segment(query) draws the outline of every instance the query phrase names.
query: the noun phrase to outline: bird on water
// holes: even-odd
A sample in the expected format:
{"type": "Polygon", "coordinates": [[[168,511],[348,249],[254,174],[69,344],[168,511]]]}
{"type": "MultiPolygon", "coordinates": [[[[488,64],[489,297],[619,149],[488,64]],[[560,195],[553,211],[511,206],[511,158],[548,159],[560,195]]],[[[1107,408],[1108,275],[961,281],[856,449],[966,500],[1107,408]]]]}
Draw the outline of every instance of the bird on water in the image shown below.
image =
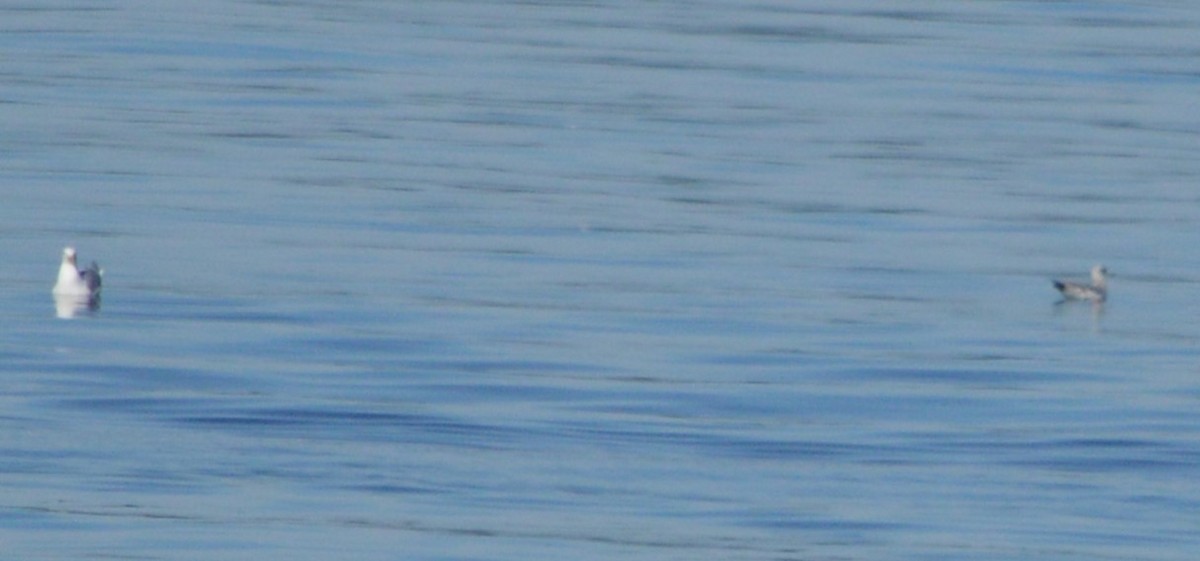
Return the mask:
{"type": "Polygon", "coordinates": [[[63,251],[61,264],[58,275],[57,281],[52,291],[55,296],[64,297],[87,298],[94,298],[99,295],[101,288],[101,279],[103,272],[94,261],[86,269],[80,270],[77,265],[77,258],[76,249],[67,246],[63,251]]]}
{"type": "Polygon", "coordinates": [[[1095,302],[1105,302],[1107,294],[1107,268],[1098,264],[1091,269],[1091,284],[1059,280],[1053,280],[1054,287],[1061,292],[1065,299],[1085,300],[1095,302]]]}

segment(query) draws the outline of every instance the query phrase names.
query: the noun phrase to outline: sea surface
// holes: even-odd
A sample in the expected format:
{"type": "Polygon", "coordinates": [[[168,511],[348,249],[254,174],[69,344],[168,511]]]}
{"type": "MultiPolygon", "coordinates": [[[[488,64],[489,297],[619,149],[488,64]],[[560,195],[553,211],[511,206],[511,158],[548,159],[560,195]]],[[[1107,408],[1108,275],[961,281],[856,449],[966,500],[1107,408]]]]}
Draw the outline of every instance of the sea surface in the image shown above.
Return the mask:
{"type": "Polygon", "coordinates": [[[0,559],[31,560],[795,560],[1196,560],[1200,539],[1200,4],[1151,1],[377,1],[59,2],[11,2],[0,8],[0,559]],[[99,309],[58,311],[50,291],[64,245],[106,271],[99,309]],[[1059,301],[1050,279],[1085,276],[1095,262],[1113,272],[1106,305],[1059,301]]]}

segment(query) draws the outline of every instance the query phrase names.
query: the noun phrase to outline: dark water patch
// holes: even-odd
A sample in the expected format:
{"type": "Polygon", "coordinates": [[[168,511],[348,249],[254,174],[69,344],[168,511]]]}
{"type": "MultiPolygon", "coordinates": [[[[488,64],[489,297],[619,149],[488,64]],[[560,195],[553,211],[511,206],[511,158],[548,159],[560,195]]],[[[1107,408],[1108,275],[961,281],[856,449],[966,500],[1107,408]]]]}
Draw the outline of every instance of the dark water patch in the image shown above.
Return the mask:
{"type": "Polygon", "coordinates": [[[656,454],[689,455],[699,454],[710,457],[776,461],[880,461],[893,456],[897,453],[878,446],[845,442],[799,440],[767,439],[667,425],[662,425],[658,431],[648,428],[624,428],[593,426],[577,423],[570,423],[546,429],[548,436],[583,442],[606,449],[653,450],[656,454]]]}
{"type": "Polygon", "coordinates": [[[520,360],[473,360],[448,359],[444,360],[408,360],[398,361],[398,364],[403,366],[403,370],[445,372],[471,374],[496,374],[500,373],[517,375],[576,374],[584,374],[606,371],[602,367],[584,363],[520,360]]]}
{"type": "Polygon", "coordinates": [[[609,427],[584,423],[564,423],[546,429],[548,435],[575,441],[581,441],[607,448],[652,447],[679,449],[693,448],[703,444],[713,436],[691,431],[685,431],[665,426],[661,430],[609,427]]]}
{"type": "Polygon", "coordinates": [[[828,362],[803,352],[783,349],[785,350],[764,350],[759,352],[724,354],[704,354],[697,356],[695,360],[704,364],[746,367],[784,367],[802,369],[808,369],[828,362]]]}
{"type": "Polygon", "coordinates": [[[346,489],[364,492],[374,495],[425,495],[436,494],[436,491],[426,488],[409,485],[380,483],[374,484],[351,485],[345,486],[346,489]]]}
{"type": "Polygon", "coordinates": [[[790,202],[768,201],[756,203],[766,209],[788,214],[807,215],[865,215],[888,216],[916,216],[929,214],[928,210],[919,207],[907,206],[886,206],[872,205],[868,203],[850,203],[815,201],[790,202]]]}
{"type": "Polygon", "coordinates": [[[501,384],[482,382],[462,383],[415,384],[405,387],[405,392],[415,397],[419,396],[434,402],[441,401],[460,403],[477,401],[486,403],[527,402],[531,404],[578,403],[612,399],[622,394],[616,391],[601,391],[594,389],[574,388],[527,384],[501,384]]]}
{"type": "Polygon", "coordinates": [[[209,410],[219,407],[224,400],[209,398],[149,397],[96,397],[92,398],[72,399],[62,400],[58,405],[67,408],[98,412],[131,414],[140,416],[163,417],[178,414],[182,411],[198,411],[209,410]]]}
{"type": "Polygon", "coordinates": [[[1011,464],[1028,467],[1034,467],[1054,471],[1095,474],[1106,473],[1136,473],[1140,474],[1153,473],[1174,472],[1182,469],[1193,470],[1200,465],[1197,461],[1183,462],[1149,458],[1105,458],[1083,457],[1063,457],[1038,460],[1012,462],[1011,464]]]}
{"type": "Polygon", "coordinates": [[[666,335],[711,335],[734,334],[740,337],[752,337],[756,335],[774,334],[778,332],[782,326],[732,317],[712,317],[708,315],[695,315],[677,312],[675,317],[665,317],[657,315],[643,317],[636,322],[645,332],[666,335]]]}
{"type": "Polygon", "coordinates": [[[386,413],[373,411],[338,409],[254,408],[250,409],[228,409],[215,413],[178,416],[173,420],[182,425],[200,428],[230,430],[243,434],[270,437],[300,437],[321,440],[403,442],[431,444],[476,449],[503,448],[513,446],[523,438],[524,431],[502,426],[468,422],[445,416],[411,413],[386,413]]]}
{"type": "Polygon", "coordinates": [[[70,376],[81,387],[89,387],[96,391],[135,391],[139,392],[183,389],[194,390],[217,390],[246,389],[247,381],[240,377],[203,370],[171,367],[140,366],[128,364],[60,364],[43,366],[45,373],[70,376]]]}
{"type": "Polygon", "coordinates": [[[1188,473],[1200,466],[1200,448],[1186,448],[1164,442],[1124,438],[1074,438],[1031,442],[1012,452],[1017,456],[1009,462],[1015,465],[1031,466],[1058,471],[1089,473],[1188,473]]]}
{"type": "Polygon", "coordinates": [[[886,447],[843,442],[802,441],[728,438],[709,441],[705,447],[708,454],[718,457],[758,460],[809,462],[813,461],[830,462],[870,462],[874,463],[891,462],[906,455],[905,451],[890,449],[886,447]]]}
{"type": "Polygon", "coordinates": [[[1132,225],[1144,223],[1154,219],[1150,217],[1139,217],[1127,215],[1112,215],[1104,216],[1098,215],[1092,211],[1081,211],[1074,213],[1053,213],[1049,212],[1031,213],[1024,216],[1021,221],[1029,223],[1055,224],[1100,225],[1132,225]]]}
{"type": "Polygon", "coordinates": [[[829,26],[813,24],[811,16],[805,18],[807,22],[798,21],[794,23],[782,21],[776,16],[771,23],[753,22],[731,22],[720,24],[675,24],[668,27],[674,32],[687,35],[699,35],[707,37],[725,37],[761,41],[781,42],[790,45],[815,44],[872,45],[891,45],[907,43],[920,38],[916,35],[902,34],[864,34],[829,26]]]}
{"type": "Polygon", "coordinates": [[[1200,508],[1200,500],[1186,495],[1178,494],[1170,495],[1139,495],[1133,496],[1128,499],[1128,503],[1143,508],[1165,508],[1174,511],[1186,511],[1200,508]]]}
{"type": "Polygon", "coordinates": [[[154,39],[142,37],[137,42],[117,42],[101,38],[88,38],[93,43],[92,50],[139,56],[168,56],[182,60],[182,57],[198,57],[219,58],[223,60],[251,60],[282,62],[301,64],[312,64],[318,61],[346,61],[361,60],[360,55],[352,55],[346,51],[312,49],[274,44],[230,41],[214,41],[171,39],[154,39]]]}
{"type": "Polygon", "coordinates": [[[873,368],[836,369],[825,374],[821,377],[846,381],[851,380],[872,381],[913,382],[940,384],[959,384],[971,386],[1006,387],[1016,384],[1023,385],[1046,383],[1094,381],[1102,378],[1097,375],[1063,372],[1031,372],[1027,371],[961,368],[913,368],[879,367],[873,368]]]}
{"type": "Polygon", "coordinates": [[[7,447],[0,448],[0,474],[8,474],[12,475],[23,474],[41,475],[59,472],[65,462],[95,461],[103,455],[97,452],[84,452],[59,448],[48,442],[31,442],[22,447],[7,447]]]}
{"type": "Polygon", "coordinates": [[[445,420],[433,420],[425,416],[412,414],[381,413],[375,412],[325,409],[294,409],[286,408],[274,409],[265,408],[261,409],[241,409],[211,414],[177,418],[178,421],[189,424],[224,426],[240,426],[251,427],[256,426],[333,427],[338,425],[373,426],[400,426],[412,424],[431,426],[440,426],[448,424],[445,420]]]}
{"type": "MultiPolygon", "coordinates": [[[[150,320],[184,322],[256,323],[286,325],[311,325],[315,321],[304,313],[262,309],[263,302],[224,298],[211,298],[199,296],[152,294],[147,290],[158,290],[152,287],[143,287],[134,295],[125,295],[110,297],[103,315],[115,320],[150,320]]],[[[106,287],[106,294],[111,290],[106,287]]]]}
{"type": "MultiPolygon", "coordinates": [[[[573,57],[572,61],[577,63],[604,67],[627,68],[662,71],[681,71],[721,70],[722,66],[687,58],[669,58],[660,56],[656,57],[649,53],[645,53],[638,56],[610,54],[590,54],[573,57]]],[[[647,109],[644,104],[629,104],[629,109],[647,109]]],[[[638,114],[644,111],[630,111],[631,114],[638,114]]],[[[652,104],[653,108],[660,104],[652,104]]]]}
{"type": "Polygon", "coordinates": [[[913,528],[914,524],[887,522],[796,516],[785,514],[766,515],[752,514],[743,519],[747,525],[778,530],[794,530],[809,533],[835,533],[839,540],[844,540],[848,543],[884,543],[886,539],[881,533],[901,531],[913,528]]]}
{"type": "MultiPolygon", "coordinates": [[[[571,411],[593,413],[631,415],[684,422],[691,420],[701,421],[715,419],[725,419],[733,425],[749,424],[763,418],[772,418],[794,414],[799,409],[811,414],[804,399],[795,400],[777,396],[762,398],[738,385],[716,386],[711,392],[659,391],[644,388],[589,392],[583,400],[572,393],[569,405],[571,411]],[[731,392],[722,392],[721,388],[736,388],[743,391],[731,392]]],[[[667,382],[668,387],[675,385],[667,382]]]]}
{"type": "Polygon", "coordinates": [[[153,510],[143,505],[135,504],[112,504],[112,505],[93,508],[51,507],[24,507],[19,510],[32,513],[39,513],[54,516],[68,516],[75,520],[81,520],[92,519],[97,522],[106,518],[128,518],[148,520],[189,520],[196,521],[198,518],[153,510]]]}
{"type": "MultiPolygon", "coordinates": [[[[598,558],[610,558],[635,551],[642,555],[653,554],[649,559],[674,558],[677,554],[689,559],[695,555],[715,552],[724,558],[737,559],[746,554],[765,559],[791,559],[792,548],[784,547],[777,550],[766,544],[747,538],[690,534],[684,535],[663,532],[651,534],[638,530],[592,526],[576,528],[557,528],[562,524],[552,523],[526,527],[509,525],[497,526],[483,526],[468,520],[441,524],[425,520],[387,521],[357,517],[334,520],[338,526],[385,530],[391,532],[410,532],[425,536],[434,536],[455,540],[486,538],[499,545],[513,541],[526,544],[554,545],[552,559],[578,552],[582,548],[591,550],[599,546],[605,548],[598,558]],[[558,552],[560,548],[567,553],[558,552]]],[[[454,557],[439,553],[431,558],[457,561],[461,559],[476,559],[477,555],[454,557]]]]}
{"type": "MultiPolygon", "coordinates": [[[[943,458],[957,462],[1094,474],[1155,473],[1165,476],[1184,475],[1200,466],[1200,448],[1177,442],[1116,436],[1110,437],[1087,437],[1052,439],[1022,438],[1002,434],[986,437],[976,435],[928,433],[922,434],[893,435],[898,441],[906,443],[912,453],[930,459],[943,458]]],[[[1046,428],[1042,432],[1052,432],[1066,428],[1046,428]]],[[[1069,491],[1079,490],[1068,486],[1069,491]]]]}
{"type": "Polygon", "coordinates": [[[78,516],[80,513],[67,509],[13,505],[0,505],[0,529],[4,529],[25,532],[58,531],[75,533],[98,529],[101,525],[101,521],[78,516]]]}
{"type": "Polygon", "coordinates": [[[1006,21],[994,16],[990,17],[972,13],[965,10],[950,11],[900,7],[883,9],[855,9],[851,9],[844,12],[832,11],[827,15],[844,14],[891,21],[904,24],[921,23],[957,23],[981,25],[986,24],[1000,24],[1006,21]]]}
{"type": "Polygon", "coordinates": [[[894,293],[876,292],[869,292],[857,290],[853,291],[839,291],[838,296],[846,300],[851,301],[888,303],[900,303],[917,304],[937,301],[938,298],[931,296],[906,296],[894,293]]]}
{"type": "Polygon", "coordinates": [[[273,346],[278,346],[283,353],[290,349],[305,355],[315,354],[340,359],[359,359],[366,355],[384,355],[398,357],[415,354],[435,353],[446,348],[446,343],[431,339],[411,339],[396,337],[383,337],[373,334],[365,333],[357,336],[310,338],[281,342],[273,346]]]}
{"type": "MultiPolygon", "coordinates": [[[[120,468],[89,481],[88,486],[107,493],[146,493],[180,495],[201,495],[211,489],[208,482],[199,477],[194,469],[160,468],[147,465],[120,468]]],[[[164,518],[186,518],[182,515],[157,514],[153,517],[164,518]]]]}
{"type": "Polygon", "coordinates": [[[259,130],[254,131],[223,131],[207,133],[207,135],[219,140],[223,139],[228,140],[255,141],[274,141],[293,140],[302,138],[299,133],[287,133],[259,130]]]}

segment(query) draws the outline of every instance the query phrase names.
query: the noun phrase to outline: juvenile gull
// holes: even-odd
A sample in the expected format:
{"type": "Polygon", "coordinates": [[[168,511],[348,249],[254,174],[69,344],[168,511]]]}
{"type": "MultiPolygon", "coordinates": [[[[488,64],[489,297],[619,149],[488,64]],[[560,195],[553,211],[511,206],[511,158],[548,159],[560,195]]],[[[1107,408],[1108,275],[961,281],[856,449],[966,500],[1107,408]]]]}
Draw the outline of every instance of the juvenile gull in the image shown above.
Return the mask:
{"type": "Polygon", "coordinates": [[[1091,285],[1073,282],[1058,280],[1053,281],[1054,286],[1068,299],[1088,300],[1095,302],[1102,302],[1106,300],[1107,286],[1107,269],[1102,265],[1097,264],[1091,270],[1091,285]]]}
{"type": "Polygon", "coordinates": [[[75,249],[67,246],[63,251],[62,262],[59,271],[57,281],[52,292],[57,297],[67,297],[92,299],[98,296],[101,288],[101,281],[102,271],[94,261],[87,269],[80,271],[77,266],[75,249]]]}

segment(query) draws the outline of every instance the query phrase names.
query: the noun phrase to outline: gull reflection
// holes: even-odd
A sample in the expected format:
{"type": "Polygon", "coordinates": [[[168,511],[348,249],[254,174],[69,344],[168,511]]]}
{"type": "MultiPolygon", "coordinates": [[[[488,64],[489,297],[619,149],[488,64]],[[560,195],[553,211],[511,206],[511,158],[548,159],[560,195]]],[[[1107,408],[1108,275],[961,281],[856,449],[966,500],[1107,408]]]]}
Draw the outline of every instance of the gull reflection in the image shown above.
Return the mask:
{"type": "Polygon", "coordinates": [[[99,311],[101,302],[99,295],[90,296],[86,295],[54,294],[54,298],[56,311],[56,317],[64,319],[69,319],[84,315],[91,315],[99,311]]]}

